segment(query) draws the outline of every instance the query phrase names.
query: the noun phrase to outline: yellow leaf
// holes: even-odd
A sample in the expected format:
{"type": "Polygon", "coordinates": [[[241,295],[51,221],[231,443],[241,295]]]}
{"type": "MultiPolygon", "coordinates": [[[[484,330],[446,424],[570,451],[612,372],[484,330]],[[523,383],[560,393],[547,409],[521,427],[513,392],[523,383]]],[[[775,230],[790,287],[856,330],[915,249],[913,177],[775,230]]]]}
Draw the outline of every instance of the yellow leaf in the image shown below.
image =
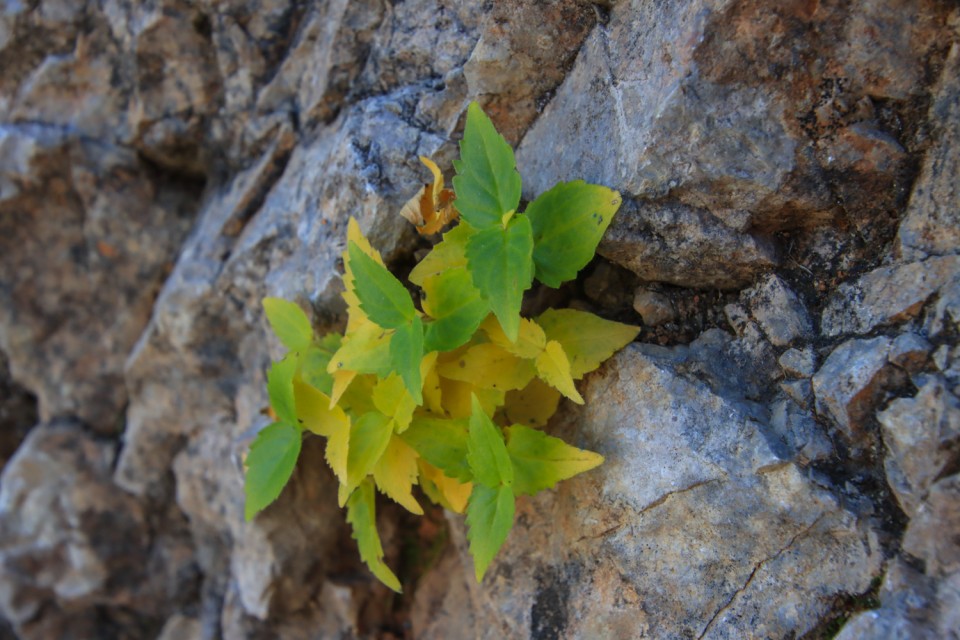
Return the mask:
{"type": "Polygon", "coordinates": [[[466,243],[474,231],[466,224],[462,222],[443,235],[443,240],[434,247],[413,269],[408,277],[409,281],[423,288],[427,279],[440,274],[448,270],[466,265],[466,243]]]}
{"type": "Polygon", "coordinates": [[[584,400],[575,387],[570,370],[570,364],[565,352],[559,342],[552,340],[547,343],[543,352],[536,360],[536,367],[538,375],[547,383],[578,404],[583,404],[584,400]]]}
{"type": "Polygon", "coordinates": [[[444,414],[439,374],[437,373],[436,364],[438,355],[435,351],[425,356],[421,364],[421,377],[423,381],[423,391],[424,407],[430,412],[441,415],[444,414]]]}
{"type": "Polygon", "coordinates": [[[412,486],[416,483],[419,472],[417,462],[419,457],[415,450],[394,434],[391,439],[385,451],[374,468],[373,475],[378,488],[386,495],[414,514],[423,515],[423,510],[412,494],[412,486]]]}
{"type": "Polygon", "coordinates": [[[333,383],[330,400],[330,408],[336,405],[353,380],[358,374],[353,371],[340,370],[332,373],[333,383]]]}
{"type": "Polygon", "coordinates": [[[394,420],[396,424],[396,433],[402,433],[409,425],[414,411],[417,407],[416,403],[407,390],[403,379],[395,373],[391,373],[388,377],[377,382],[372,393],[372,399],[374,407],[383,414],[394,420]]]}
{"type": "MultiPolygon", "coordinates": [[[[350,335],[363,325],[371,323],[366,315],[360,308],[359,300],[354,291],[354,278],[350,263],[348,252],[345,248],[342,255],[344,270],[343,282],[345,290],[342,296],[348,307],[348,320],[345,335],[350,335]]],[[[358,248],[381,265],[384,264],[379,252],[374,249],[363,235],[355,218],[351,217],[348,222],[347,239],[347,248],[352,241],[358,248]]]]}
{"type": "Polygon", "coordinates": [[[389,372],[389,345],[393,334],[376,325],[368,322],[362,325],[351,335],[345,336],[338,350],[334,353],[329,362],[327,368],[328,373],[335,374],[340,370],[353,371],[360,373],[372,373],[386,377],[389,372]]]}
{"type": "Polygon", "coordinates": [[[420,458],[418,462],[421,474],[421,485],[429,497],[440,505],[457,513],[464,513],[473,487],[472,483],[462,483],[457,480],[447,476],[441,471],[420,458]]]}
{"type": "Polygon", "coordinates": [[[520,359],[492,342],[472,346],[457,357],[441,361],[437,368],[442,377],[469,383],[479,388],[506,391],[523,387],[536,375],[532,361],[520,359]]]}
{"type": "MultiPolygon", "coordinates": [[[[325,453],[325,459],[340,483],[341,487],[346,488],[348,482],[347,469],[347,464],[351,426],[349,419],[343,426],[338,425],[336,430],[332,431],[328,438],[325,453]]],[[[346,497],[345,496],[341,504],[345,503],[346,497]]]]}
{"type": "Polygon", "coordinates": [[[330,398],[325,394],[314,387],[299,380],[294,380],[294,389],[297,415],[303,427],[314,433],[328,438],[345,425],[348,430],[351,422],[340,406],[331,406],[330,398]]]}
{"type": "Polygon", "coordinates": [[[510,390],[506,395],[504,409],[508,422],[535,427],[545,426],[556,410],[561,396],[560,392],[546,384],[538,378],[534,378],[525,388],[518,390],[510,390]]]}
{"type": "Polygon", "coordinates": [[[521,318],[517,342],[512,342],[507,338],[495,316],[491,315],[480,325],[491,341],[513,355],[526,359],[533,359],[540,355],[546,344],[546,337],[542,328],[531,320],[521,318]]]}
{"type": "Polygon", "coordinates": [[[601,363],[633,340],[639,332],[640,328],[606,320],[588,312],[571,309],[549,309],[536,319],[549,339],[560,342],[570,362],[571,376],[575,379],[581,379],[584,374],[597,368],[601,363]]]}

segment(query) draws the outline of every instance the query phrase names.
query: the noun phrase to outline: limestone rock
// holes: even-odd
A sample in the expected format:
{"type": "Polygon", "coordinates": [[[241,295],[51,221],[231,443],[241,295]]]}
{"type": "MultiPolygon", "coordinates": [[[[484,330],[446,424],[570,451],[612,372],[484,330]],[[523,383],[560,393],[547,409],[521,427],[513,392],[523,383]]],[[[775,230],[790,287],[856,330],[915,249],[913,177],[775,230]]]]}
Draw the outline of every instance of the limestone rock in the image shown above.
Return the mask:
{"type": "Polygon", "coordinates": [[[915,397],[897,399],[877,415],[888,452],[884,462],[889,483],[904,511],[911,517],[916,513],[920,503],[931,485],[943,472],[947,466],[954,463],[960,456],[960,402],[945,387],[942,381],[931,377],[920,388],[915,397]]]}
{"type": "Polygon", "coordinates": [[[926,574],[941,578],[957,574],[960,570],[960,542],[955,535],[943,535],[947,532],[956,532],[960,526],[960,475],[954,474],[933,483],[926,498],[911,521],[903,540],[903,551],[924,562],[926,574]]]}
{"type": "Polygon", "coordinates": [[[676,311],[668,296],[643,288],[638,288],[634,293],[633,308],[641,317],[645,325],[652,326],[657,326],[676,317],[676,311]]]}
{"type": "Polygon", "coordinates": [[[600,244],[598,252],[606,258],[631,270],[643,280],[693,287],[731,289],[746,285],[759,273],[776,265],[778,261],[773,245],[763,238],[738,233],[704,210],[672,202],[625,201],[600,244]]]}
{"type": "Polygon", "coordinates": [[[917,180],[905,217],[899,229],[898,240],[900,252],[909,259],[921,258],[927,255],[942,255],[956,253],[960,244],[960,214],[957,204],[960,199],[956,178],[960,170],[960,162],[955,151],[960,141],[960,76],[960,45],[954,43],[946,60],[930,112],[931,121],[937,130],[932,147],[927,153],[921,173],[917,180]]]}
{"type": "Polygon", "coordinates": [[[809,340],[813,334],[813,328],[805,307],[794,292],[777,275],[770,275],[764,278],[753,287],[743,293],[741,297],[750,308],[752,315],[772,344],[779,347],[787,346],[796,340],[809,340]]]}
{"type": "Polygon", "coordinates": [[[863,421],[875,407],[890,374],[888,363],[890,339],[883,336],[871,339],[853,339],[843,343],[833,350],[812,379],[818,412],[830,416],[838,426],[842,435],[850,442],[862,441],[865,436],[863,429],[863,421]]]}
{"type": "Polygon", "coordinates": [[[812,376],[815,371],[816,362],[814,352],[812,348],[807,347],[802,349],[791,348],[785,351],[780,357],[778,361],[785,374],[795,377],[804,378],[812,376]]]}
{"type": "Polygon", "coordinates": [[[822,327],[825,334],[831,336],[854,334],[865,334],[878,327],[901,322],[916,317],[926,302],[940,291],[958,287],[958,274],[960,270],[960,256],[933,257],[924,261],[876,269],[852,282],[841,284],[831,296],[822,314],[822,327]]]}
{"type": "MultiPolygon", "coordinates": [[[[605,373],[592,377],[586,386],[587,405],[577,418],[561,428],[562,434],[605,455],[605,465],[553,491],[519,501],[515,529],[481,586],[470,582],[472,615],[486,622],[474,631],[479,638],[547,636],[585,638],[642,634],[653,636],[685,635],[730,638],[756,634],[773,637],[801,635],[816,623],[832,593],[863,591],[880,569],[880,554],[873,546],[871,533],[833,497],[772,451],[764,432],[745,405],[714,394],[704,383],[683,373],[682,364],[630,347],[615,357],[605,373]],[[675,403],[677,396],[697,400],[675,403]]],[[[454,524],[458,548],[465,552],[461,525],[454,524]]]]}

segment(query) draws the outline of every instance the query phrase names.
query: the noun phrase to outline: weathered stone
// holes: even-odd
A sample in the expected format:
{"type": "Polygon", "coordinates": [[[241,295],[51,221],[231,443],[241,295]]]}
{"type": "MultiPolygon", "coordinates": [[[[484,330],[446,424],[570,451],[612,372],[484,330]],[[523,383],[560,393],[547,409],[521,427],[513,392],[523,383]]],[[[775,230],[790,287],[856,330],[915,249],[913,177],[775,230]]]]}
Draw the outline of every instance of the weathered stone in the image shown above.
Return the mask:
{"type": "Polygon", "coordinates": [[[912,373],[916,373],[926,368],[930,360],[930,352],[932,348],[931,344],[916,333],[908,332],[896,337],[891,345],[888,360],[894,365],[912,373]]]}
{"type": "Polygon", "coordinates": [[[675,318],[677,314],[673,304],[667,296],[644,288],[639,288],[634,292],[633,303],[633,308],[641,317],[645,325],[652,326],[658,326],[675,318]]]}
{"type": "Polygon", "coordinates": [[[834,454],[834,448],[829,438],[820,425],[816,422],[808,409],[812,395],[807,380],[791,381],[802,388],[800,390],[787,386],[787,393],[793,400],[780,400],[773,403],[771,407],[770,425],[774,434],[778,437],[781,445],[779,450],[784,457],[804,466],[812,462],[824,461],[834,454]],[[796,394],[797,398],[791,396],[796,394]]]}
{"type": "Polygon", "coordinates": [[[0,612],[18,628],[28,623],[42,612],[50,619],[69,617],[70,612],[100,606],[121,606],[134,604],[136,592],[146,578],[148,541],[146,516],[140,504],[109,482],[109,473],[114,454],[114,445],[96,440],[83,432],[76,424],[36,426],[4,470],[0,484],[0,612]]]}
{"type": "Polygon", "coordinates": [[[765,277],[753,287],[742,293],[741,298],[749,307],[752,315],[772,344],[780,347],[788,345],[796,340],[809,340],[813,334],[813,328],[805,307],[794,292],[777,276],[772,274],[765,277]]]}
{"type": "Polygon", "coordinates": [[[946,467],[960,460],[960,403],[937,378],[928,377],[914,397],[897,399],[876,416],[882,427],[882,436],[888,452],[884,462],[889,485],[893,490],[901,507],[908,516],[912,517],[932,483],[939,477],[946,467]]]}
{"type": "Polygon", "coordinates": [[[759,273],[777,265],[776,253],[771,243],[762,238],[736,232],[706,211],[673,202],[639,201],[625,200],[600,244],[598,253],[636,273],[642,280],[663,282],[690,287],[732,289],[748,284],[759,273]]]}
{"type": "Polygon", "coordinates": [[[882,605],[879,609],[865,611],[852,618],[835,638],[839,640],[877,640],[895,638],[916,638],[924,640],[946,637],[936,634],[932,618],[935,618],[936,596],[934,586],[928,578],[911,567],[898,557],[892,562],[886,573],[880,592],[882,605]]]}
{"type": "Polygon", "coordinates": [[[960,244],[960,197],[956,177],[960,172],[960,162],[955,151],[960,143],[960,44],[954,42],[943,66],[940,82],[929,114],[932,125],[936,128],[936,134],[932,136],[933,144],[927,153],[920,175],[916,181],[906,215],[899,229],[898,242],[900,252],[905,258],[915,260],[930,255],[942,255],[956,253],[960,244]]]}
{"type": "Polygon", "coordinates": [[[917,316],[929,299],[942,289],[955,287],[960,269],[960,256],[933,257],[925,261],[876,269],[853,282],[843,283],[831,296],[822,314],[822,331],[829,336],[867,333],[877,327],[902,322],[917,316]]]}
{"type": "MultiPolygon", "coordinates": [[[[606,456],[605,465],[548,493],[518,501],[515,529],[481,585],[469,581],[473,617],[485,623],[474,630],[476,637],[558,637],[587,638],[630,635],[735,637],[803,635],[826,610],[831,593],[864,591],[880,569],[880,556],[868,531],[829,494],[776,454],[747,406],[714,394],[706,384],[683,372],[683,355],[675,361],[658,356],[665,351],[629,348],[615,356],[603,373],[590,378],[585,388],[586,405],[581,414],[561,427],[561,434],[606,456]]],[[[453,526],[458,548],[465,554],[465,541],[459,519],[453,526]]]]}
{"type": "Polygon", "coordinates": [[[814,374],[816,365],[816,357],[813,349],[809,347],[801,349],[791,348],[784,352],[777,361],[786,375],[799,378],[808,378],[814,374]]]}
{"type": "Polygon", "coordinates": [[[812,379],[818,412],[832,418],[847,441],[856,442],[863,438],[863,421],[873,409],[887,380],[888,354],[891,342],[889,338],[879,337],[866,340],[853,339],[843,343],[833,350],[812,379]]]}
{"type": "Polygon", "coordinates": [[[903,543],[903,551],[924,562],[926,575],[941,578],[960,573],[960,540],[955,534],[960,528],[960,473],[939,480],[931,486],[924,501],[920,505],[904,536],[903,543]]]}
{"type": "Polygon", "coordinates": [[[813,398],[812,385],[809,379],[800,379],[798,380],[792,380],[781,382],[779,386],[791,399],[804,409],[809,408],[812,404],[813,398]]]}

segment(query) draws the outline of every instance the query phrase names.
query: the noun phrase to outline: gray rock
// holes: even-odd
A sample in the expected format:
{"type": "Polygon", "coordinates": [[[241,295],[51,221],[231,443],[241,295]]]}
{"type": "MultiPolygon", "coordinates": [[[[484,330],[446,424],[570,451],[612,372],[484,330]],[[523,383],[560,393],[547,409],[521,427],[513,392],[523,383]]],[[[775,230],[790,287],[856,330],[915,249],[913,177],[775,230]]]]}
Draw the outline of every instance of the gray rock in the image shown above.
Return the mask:
{"type": "Polygon", "coordinates": [[[928,639],[950,637],[936,634],[934,619],[936,615],[936,588],[932,581],[900,558],[896,558],[891,563],[884,578],[879,594],[882,605],[879,609],[860,612],[850,620],[836,637],[839,640],[910,638],[928,639]]]}
{"type": "Polygon", "coordinates": [[[759,273],[776,265],[778,261],[773,245],[765,239],[733,230],[705,210],[667,201],[625,200],[598,247],[598,253],[637,274],[642,280],[667,283],[690,287],[732,289],[746,285],[759,273]]]}
{"type": "Polygon", "coordinates": [[[865,340],[853,339],[843,343],[833,350],[812,379],[818,413],[831,417],[838,426],[842,435],[850,442],[860,441],[865,435],[863,431],[863,421],[874,408],[888,377],[888,357],[891,341],[884,336],[865,340]]]}
{"type": "Polygon", "coordinates": [[[799,378],[808,378],[814,374],[816,365],[816,357],[812,347],[806,347],[802,349],[790,348],[783,353],[778,360],[780,366],[786,375],[799,378]]]}
{"type": "Polygon", "coordinates": [[[741,299],[750,309],[752,315],[772,344],[779,347],[786,346],[797,340],[809,340],[813,334],[813,327],[805,307],[794,292],[776,274],[770,274],[741,295],[741,299]]]}
{"type": "Polygon", "coordinates": [[[955,535],[945,535],[946,532],[955,532],[960,530],[960,474],[953,475],[936,481],[930,488],[925,500],[920,505],[903,538],[903,551],[924,562],[926,574],[938,578],[942,578],[960,573],[960,542],[955,535]]]}
{"type": "Polygon", "coordinates": [[[938,258],[931,258],[924,261],[876,269],[853,282],[841,284],[829,299],[822,315],[822,330],[828,336],[867,333],[878,327],[905,321],[917,316],[929,299],[943,289],[957,286],[956,279],[960,270],[960,255],[938,258]]]}
{"type": "Polygon", "coordinates": [[[802,389],[788,387],[784,390],[791,399],[778,400],[771,405],[770,425],[772,432],[779,440],[783,457],[804,466],[814,462],[824,461],[830,458],[835,452],[833,445],[821,426],[815,421],[808,407],[812,396],[809,387],[809,380],[792,381],[802,389]],[[793,394],[800,398],[794,399],[793,394]]]}
{"type": "Polygon", "coordinates": [[[960,402],[947,389],[942,380],[929,376],[913,398],[896,399],[883,411],[877,414],[887,452],[884,462],[889,485],[893,490],[902,509],[910,518],[916,514],[919,505],[931,485],[960,454],[960,402]]]}
{"type": "MultiPolygon", "coordinates": [[[[880,569],[881,556],[869,532],[828,493],[775,453],[746,405],[715,394],[704,383],[683,373],[678,363],[631,346],[613,358],[604,373],[591,377],[585,388],[586,405],[580,415],[560,428],[562,434],[607,456],[603,466],[551,492],[518,501],[515,529],[481,586],[469,581],[471,615],[486,622],[474,630],[478,638],[538,636],[585,638],[630,636],[640,632],[655,637],[681,635],[719,638],[802,635],[825,613],[831,593],[864,591],[880,569]]],[[[468,567],[462,525],[454,522],[454,537],[468,567]]]]}
{"type": "Polygon", "coordinates": [[[937,134],[932,136],[933,144],[927,153],[919,176],[916,180],[905,218],[900,226],[898,236],[899,251],[905,258],[915,260],[930,255],[941,255],[957,253],[960,242],[960,209],[956,206],[960,198],[956,178],[960,171],[960,162],[955,151],[960,143],[960,70],[960,46],[954,41],[941,73],[940,84],[935,93],[929,116],[937,134]]]}
{"type": "Polygon", "coordinates": [[[633,308],[641,317],[645,325],[652,326],[658,326],[675,318],[677,314],[671,300],[665,295],[640,287],[634,292],[633,303],[633,308]]]}
{"type": "Polygon", "coordinates": [[[806,409],[812,406],[813,396],[812,385],[809,379],[800,379],[798,380],[792,380],[781,382],[779,386],[784,393],[802,408],[806,409]]]}

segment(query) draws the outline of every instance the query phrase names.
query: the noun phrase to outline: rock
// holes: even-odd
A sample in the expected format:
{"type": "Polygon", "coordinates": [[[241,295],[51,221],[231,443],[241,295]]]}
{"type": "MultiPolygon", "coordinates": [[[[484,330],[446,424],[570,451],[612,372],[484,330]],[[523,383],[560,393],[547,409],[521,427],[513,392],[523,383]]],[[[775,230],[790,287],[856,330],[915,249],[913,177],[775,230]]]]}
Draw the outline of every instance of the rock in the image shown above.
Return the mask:
{"type": "Polygon", "coordinates": [[[931,258],[924,261],[876,269],[851,283],[842,283],[831,296],[823,312],[821,322],[824,333],[829,336],[867,333],[878,327],[902,322],[918,316],[921,310],[930,298],[942,290],[957,286],[957,278],[960,273],[960,255],[938,258],[931,258]]]}
{"type": "Polygon", "coordinates": [[[0,126],[0,153],[10,153],[15,173],[8,178],[17,187],[0,197],[0,271],[14,276],[0,285],[0,348],[7,356],[13,380],[37,395],[41,420],[48,421],[58,416],[76,416],[98,432],[116,434],[122,427],[122,412],[128,397],[122,375],[124,362],[148,320],[153,300],[184,236],[191,225],[198,184],[191,182],[171,181],[139,165],[135,153],[122,147],[71,140],[54,129],[41,126],[0,126]]]}
{"type": "Polygon", "coordinates": [[[778,264],[776,253],[770,242],[762,238],[736,232],[706,211],[673,202],[639,201],[625,200],[598,247],[599,254],[637,274],[642,280],[668,283],[687,287],[733,289],[746,285],[759,273],[778,264]]]}
{"type": "Polygon", "coordinates": [[[812,379],[818,413],[831,417],[849,443],[855,443],[865,438],[864,421],[873,409],[887,383],[890,372],[887,367],[891,340],[883,336],[871,339],[853,339],[843,343],[833,350],[812,379]]]}
{"type": "Polygon", "coordinates": [[[925,368],[930,360],[929,354],[932,348],[931,344],[916,333],[908,332],[895,337],[887,359],[894,365],[915,374],[925,368]]]}
{"type": "Polygon", "coordinates": [[[889,485],[893,490],[902,509],[910,518],[915,515],[921,501],[934,481],[960,457],[960,402],[947,389],[942,380],[929,376],[913,398],[900,398],[890,403],[886,409],[877,415],[887,452],[884,462],[889,485]]]}
{"type": "Polygon", "coordinates": [[[24,389],[15,384],[10,378],[6,359],[0,350],[0,471],[14,453],[29,431],[37,422],[36,399],[24,389]]]}
{"type": "Polygon", "coordinates": [[[960,162],[955,151],[960,142],[960,51],[960,44],[954,42],[947,57],[931,107],[929,117],[937,132],[930,137],[933,143],[926,155],[921,172],[915,183],[905,218],[900,226],[897,239],[899,252],[907,259],[916,260],[929,255],[943,255],[956,253],[960,244],[960,215],[957,203],[960,199],[956,179],[960,171],[960,162]]]}
{"type": "Polygon", "coordinates": [[[641,317],[645,325],[652,326],[658,326],[675,318],[677,314],[672,302],[667,296],[648,289],[638,288],[634,293],[633,308],[641,317]]]}
{"type": "Polygon", "coordinates": [[[812,404],[813,398],[812,385],[808,379],[801,379],[799,380],[792,380],[781,382],[779,386],[795,403],[805,409],[809,408],[812,404]]]}
{"type": "Polygon", "coordinates": [[[880,592],[881,608],[860,612],[848,622],[836,637],[839,640],[854,640],[898,638],[909,638],[930,639],[948,637],[936,634],[934,623],[936,603],[935,587],[928,578],[898,557],[893,561],[884,578],[880,592]]]}
{"type": "Polygon", "coordinates": [[[937,480],[930,488],[926,498],[917,510],[915,517],[911,520],[903,540],[903,551],[924,562],[926,575],[939,578],[956,575],[960,572],[960,542],[955,535],[945,535],[946,532],[955,532],[960,530],[960,475],[955,474],[949,477],[937,480]]]}
{"type": "Polygon", "coordinates": [[[813,334],[813,327],[805,308],[797,296],[778,276],[771,274],[743,293],[740,297],[750,309],[753,317],[774,346],[786,346],[796,340],[809,340],[813,334]]]}
{"type": "MultiPolygon", "coordinates": [[[[960,346],[951,347],[947,345],[941,345],[933,355],[933,360],[937,368],[951,385],[960,385],[960,346]]],[[[956,393],[956,387],[953,392],[956,393]]]]}
{"type": "Polygon", "coordinates": [[[790,348],[782,354],[778,360],[780,366],[786,375],[799,378],[807,378],[813,375],[815,371],[816,363],[815,354],[812,348],[806,347],[802,349],[790,348]]]}
{"type": "Polygon", "coordinates": [[[33,429],[13,459],[5,467],[0,484],[0,612],[27,637],[43,637],[27,628],[42,611],[49,624],[69,622],[72,613],[99,606],[106,610],[137,604],[138,591],[147,579],[148,527],[142,505],[110,483],[110,467],[115,453],[113,445],[94,439],[72,423],[41,425],[33,429]]]}
{"type": "Polygon", "coordinates": [[[834,454],[835,450],[829,438],[821,426],[817,424],[808,408],[812,394],[809,389],[809,381],[799,380],[793,382],[803,390],[787,387],[786,391],[791,400],[778,400],[771,405],[770,427],[779,440],[781,455],[803,466],[816,462],[826,461],[834,454]],[[799,399],[793,398],[794,393],[799,399]]]}
{"type": "MultiPolygon", "coordinates": [[[[872,534],[831,495],[774,453],[746,404],[715,395],[703,382],[683,371],[684,351],[671,360],[659,356],[662,351],[628,347],[586,383],[584,411],[561,427],[561,434],[606,456],[606,463],[596,470],[531,499],[519,499],[515,528],[481,586],[469,580],[471,615],[486,622],[475,630],[477,637],[560,637],[583,638],[645,634],[655,637],[673,635],[724,637],[803,635],[825,613],[832,593],[864,591],[880,570],[880,553],[873,547],[872,534]]],[[[454,521],[455,539],[468,567],[462,523],[454,521]]]]}

